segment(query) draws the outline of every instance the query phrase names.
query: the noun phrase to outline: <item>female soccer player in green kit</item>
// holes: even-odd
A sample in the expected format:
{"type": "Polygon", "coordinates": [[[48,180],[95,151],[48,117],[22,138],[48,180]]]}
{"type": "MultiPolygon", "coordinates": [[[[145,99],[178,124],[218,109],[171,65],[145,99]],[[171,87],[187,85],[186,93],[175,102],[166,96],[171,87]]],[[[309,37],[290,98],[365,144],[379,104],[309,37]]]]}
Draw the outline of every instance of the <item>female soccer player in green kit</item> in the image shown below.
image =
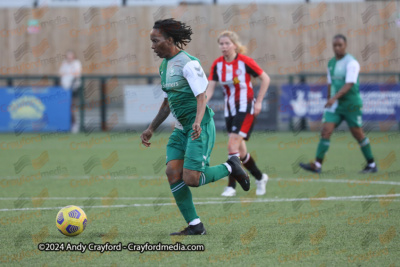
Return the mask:
{"type": "Polygon", "coordinates": [[[150,146],[150,140],[153,133],[171,112],[176,120],[175,128],[170,137],[167,145],[166,172],[172,193],[181,212],[189,226],[182,231],[173,233],[170,235],[203,235],[207,233],[196,212],[189,187],[196,187],[217,181],[229,175],[233,176],[246,192],[250,189],[250,182],[248,174],[242,169],[240,159],[232,156],[226,163],[211,167],[209,165],[210,156],[215,142],[215,127],[213,117],[214,113],[206,104],[206,90],[208,81],[198,59],[183,51],[183,47],[191,41],[192,29],[184,23],[171,19],[156,21],[150,34],[150,38],[154,52],[163,60],[158,71],[161,77],[161,83],[165,98],[158,113],[147,129],[141,134],[141,141],[146,147],[150,146]]]}
{"type": "Polygon", "coordinates": [[[346,52],[347,41],[344,35],[339,34],[333,37],[333,48],[335,55],[328,63],[327,82],[328,80],[328,100],[325,106],[323,118],[323,128],[321,134],[321,138],[317,150],[315,162],[307,164],[300,163],[301,167],[308,171],[319,173],[321,172],[321,167],[325,154],[328,150],[330,145],[330,137],[334,129],[344,120],[346,121],[354,138],[358,141],[362,152],[367,162],[367,164],[361,173],[368,173],[377,172],[377,167],[372,154],[369,140],[365,135],[362,128],[362,101],[359,91],[359,74],[360,66],[354,57],[346,52]]]}

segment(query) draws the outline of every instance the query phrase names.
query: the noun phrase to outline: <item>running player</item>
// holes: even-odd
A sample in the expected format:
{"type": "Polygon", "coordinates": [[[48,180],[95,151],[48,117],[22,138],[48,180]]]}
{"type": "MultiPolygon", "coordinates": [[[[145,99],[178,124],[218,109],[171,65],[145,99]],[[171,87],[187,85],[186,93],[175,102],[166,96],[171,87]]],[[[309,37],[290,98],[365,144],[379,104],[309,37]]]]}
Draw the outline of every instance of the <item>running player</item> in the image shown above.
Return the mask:
{"type": "Polygon", "coordinates": [[[359,173],[370,173],[377,172],[377,167],[372,154],[369,140],[365,135],[362,129],[362,101],[359,91],[359,77],[360,65],[354,57],[346,52],[347,41],[344,35],[339,34],[334,36],[333,41],[333,48],[335,56],[328,63],[327,79],[328,85],[328,100],[325,106],[323,118],[323,126],[320,141],[317,150],[315,162],[306,164],[300,162],[300,166],[304,169],[313,172],[320,173],[322,164],[325,154],[328,150],[330,145],[330,138],[333,131],[344,120],[346,121],[354,138],[358,141],[362,152],[367,162],[366,167],[359,173]]]}
{"type": "Polygon", "coordinates": [[[218,180],[229,175],[233,176],[246,192],[250,187],[249,175],[242,169],[239,157],[232,157],[225,163],[213,167],[209,166],[210,155],[215,141],[215,127],[213,117],[214,113],[206,104],[206,90],[208,82],[198,59],[183,51],[183,47],[191,41],[192,29],[184,23],[171,19],[156,21],[150,34],[153,50],[160,58],[164,58],[159,69],[162,87],[165,98],[158,113],[147,129],[141,134],[141,141],[147,147],[151,146],[150,140],[153,133],[171,112],[176,120],[175,128],[170,137],[167,145],[166,172],[172,193],[179,209],[189,226],[182,231],[173,233],[170,235],[203,235],[207,233],[196,212],[189,187],[198,187],[218,180]]]}
{"type": "MultiPolygon", "coordinates": [[[[264,195],[266,191],[266,184],[268,180],[268,175],[262,173],[256,165],[255,161],[247,151],[246,145],[245,141],[249,140],[254,125],[255,117],[261,112],[262,106],[262,101],[267,91],[270,81],[269,77],[258,65],[254,60],[249,57],[244,55],[246,48],[241,44],[238,36],[235,32],[229,31],[223,31],[217,39],[222,56],[216,59],[211,68],[209,76],[209,83],[207,91],[207,100],[210,100],[215,90],[216,83],[219,82],[223,87],[225,98],[225,112],[226,127],[229,134],[228,149],[228,158],[233,157],[239,157],[246,168],[256,178],[256,195],[264,195]],[[254,98],[254,93],[251,81],[251,76],[261,78],[261,84],[257,99],[254,98]]],[[[222,196],[236,196],[236,180],[231,176],[229,176],[228,186],[223,191],[222,196]]]]}

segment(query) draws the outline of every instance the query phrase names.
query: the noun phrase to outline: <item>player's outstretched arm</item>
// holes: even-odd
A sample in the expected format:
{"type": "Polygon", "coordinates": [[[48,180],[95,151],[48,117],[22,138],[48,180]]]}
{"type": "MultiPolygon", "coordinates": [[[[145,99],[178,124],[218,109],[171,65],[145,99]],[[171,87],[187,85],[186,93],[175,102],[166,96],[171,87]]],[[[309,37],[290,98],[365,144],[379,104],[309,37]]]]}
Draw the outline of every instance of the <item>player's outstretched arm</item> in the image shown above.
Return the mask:
{"type": "Polygon", "coordinates": [[[153,133],[169,115],[170,113],[170,109],[169,105],[168,100],[169,99],[165,98],[160,108],[158,113],[149,126],[141,135],[142,144],[143,144],[147,147],[148,147],[152,144],[148,141],[151,139],[153,133]]]}
{"type": "Polygon", "coordinates": [[[255,105],[254,115],[256,116],[261,112],[262,106],[262,102],[265,95],[268,89],[270,82],[270,77],[264,72],[258,77],[261,79],[261,83],[259,92],[256,100],[255,105]]]}
{"type": "Polygon", "coordinates": [[[216,85],[216,81],[210,80],[208,83],[208,85],[206,91],[206,103],[208,103],[212,97],[214,93],[216,85]]]}

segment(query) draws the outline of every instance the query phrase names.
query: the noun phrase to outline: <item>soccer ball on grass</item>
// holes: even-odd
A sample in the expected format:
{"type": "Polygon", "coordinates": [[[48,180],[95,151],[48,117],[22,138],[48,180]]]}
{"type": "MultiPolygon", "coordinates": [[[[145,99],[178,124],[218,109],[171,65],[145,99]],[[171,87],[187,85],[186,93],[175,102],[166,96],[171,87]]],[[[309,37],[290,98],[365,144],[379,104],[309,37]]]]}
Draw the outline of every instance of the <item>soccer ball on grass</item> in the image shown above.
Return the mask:
{"type": "Polygon", "coordinates": [[[57,227],[60,232],[65,235],[70,236],[74,236],[78,235],[84,231],[87,223],[87,217],[85,213],[82,209],[77,206],[70,205],[63,208],[57,213],[56,222],[57,227]]]}

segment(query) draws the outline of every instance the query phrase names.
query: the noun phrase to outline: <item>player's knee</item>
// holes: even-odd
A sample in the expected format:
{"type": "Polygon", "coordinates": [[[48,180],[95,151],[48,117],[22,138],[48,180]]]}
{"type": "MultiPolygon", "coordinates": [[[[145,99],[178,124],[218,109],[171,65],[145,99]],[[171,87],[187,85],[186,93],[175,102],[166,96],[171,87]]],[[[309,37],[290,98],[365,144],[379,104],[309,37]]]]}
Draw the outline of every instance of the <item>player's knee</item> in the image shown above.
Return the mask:
{"type": "Polygon", "coordinates": [[[355,132],[354,130],[352,133],[352,134],[355,139],[360,142],[361,141],[365,138],[365,136],[363,132],[359,131],[355,132]]]}
{"type": "Polygon", "coordinates": [[[231,153],[237,153],[238,151],[238,149],[234,146],[230,144],[228,144],[228,152],[231,153]]]}
{"type": "Polygon", "coordinates": [[[174,172],[173,170],[167,167],[165,173],[167,176],[169,178],[173,176],[174,172]]]}
{"type": "Polygon", "coordinates": [[[183,179],[186,185],[190,186],[191,187],[198,187],[199,185],[199,181],[195,179],[192,177],[184,177],[183,179]]]}
{"type": "Polygon", "coordinates": [[[229,140],[228,145],[228,149],[229,153],[235,153],[239,152],[240,144],[240,140],[229,140]]]}
{"type": "Polygon", "coordinates": [[[330,137],[331,135],[327,133],[324,134],[323,132],[321,135],[322,140],[323,139],[330,139],[330,137]]]}
{"type": "Polygon", "coordinates": [[[196,177],[196,174],[188,172],[187,172],[183,175],[183,179],[185,183],[185,184],[191,187],[198,187],[199,185],[199,177],[196,177]]]}
{"type": "Polygon", "coordinates": [[[175,170],[171,168],[167,168],[165,172],[167,176],[168,180],[170,184],[173,184],[177,182],[181,179],[182,175],[182,172],[178,170],[175,170]]]}
{"type": "Polygon", "coordinates": [[[352,135],[356,140],[360,141],[360,139],[361,139],[359,134],[355,133],[352,133],[352,135]]]}
{"type": "Polygon", "coordinates": [[[231,134],[229,138],[229,143],[236,144],[234,145],[240,146],[240,144],[243,139],[243,137],[237,134],[231,134]]]}
{"type": "Polygon", "coordinates": [[[321,133],[321,137],[324,139],[330,139],[332,132],[330,129],[323,129],[321,133]]]}

